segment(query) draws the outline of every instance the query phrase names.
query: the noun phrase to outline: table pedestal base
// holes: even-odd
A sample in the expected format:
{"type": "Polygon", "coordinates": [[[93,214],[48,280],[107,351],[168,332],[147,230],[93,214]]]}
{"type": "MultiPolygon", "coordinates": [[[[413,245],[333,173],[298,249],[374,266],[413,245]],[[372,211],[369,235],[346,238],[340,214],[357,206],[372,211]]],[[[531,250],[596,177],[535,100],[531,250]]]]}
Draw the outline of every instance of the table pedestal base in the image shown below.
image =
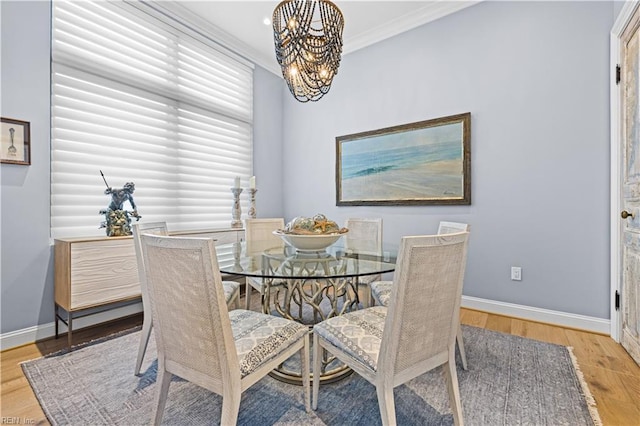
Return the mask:
{"type": "MultiPolygon", "coordinates": [[[[338,368],[326,373],[322,374],[320,378],[320,384],[326,384],[339,381],[349,376],[353,373],[352,369],[345,365],[341,368],[338,368]]],[[[269,373],[270,376],[277,380],[287,383],[302,386],[302,376],[294,372],[283,370],[278,368],[269,373]]],[[[309,379],[313,380],[313,374],[312,372],[309,379]]]]}
{"type": "MultiPolygon", "coordinates": [[[[271,280],[265,279],[265,294],[262,302],[264,312],[296,321],[311,326],[326,319],[359,309],[358,281],[349,277],[334,279],[310,277],[303,279],[271,280]]],[[[322,361],[321,384],[330,383],[341,380],[350,375],[353,371],[336,358],[332,357],[322,361]]],[[[298,356],[294,356],[270,373],[271,377],[284,382],[301,385],[300,361],[298,356]]],[[[314,365],[310,359],[310,366],[314,365]]]]}

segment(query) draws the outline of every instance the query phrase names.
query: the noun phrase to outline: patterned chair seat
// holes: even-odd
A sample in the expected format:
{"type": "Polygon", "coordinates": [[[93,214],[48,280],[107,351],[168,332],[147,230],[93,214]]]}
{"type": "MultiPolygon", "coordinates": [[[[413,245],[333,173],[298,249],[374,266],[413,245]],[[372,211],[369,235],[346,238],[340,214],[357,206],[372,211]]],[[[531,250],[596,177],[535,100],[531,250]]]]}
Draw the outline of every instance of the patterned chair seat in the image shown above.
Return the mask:
{"type": "Polygon", "coordinates": [[[383,306],[387,306],[390,298],[393,282],[391,281],[377,281],[370,284],[371,291],[371,295],[377,304],[383,306]]]}
{"type": "Polygon", "coordinates": [[[339,348],[359,363],[373,371],[377,371],[377,364],[385,321],[387,314],[387,307],[378,306],[352,312],[339,316],[333,317],[315,325],[313,331],[320,336],[339,348]]]}
{"type": "Polygon", "coordinates": [[[307,326],[285,319],[252,311],[242,310],[233,310],[229,313],[234,341],[237,352],[242,377],[249,375],[267,361],[276,357],[290,347],[309,331],[307,326]]]}

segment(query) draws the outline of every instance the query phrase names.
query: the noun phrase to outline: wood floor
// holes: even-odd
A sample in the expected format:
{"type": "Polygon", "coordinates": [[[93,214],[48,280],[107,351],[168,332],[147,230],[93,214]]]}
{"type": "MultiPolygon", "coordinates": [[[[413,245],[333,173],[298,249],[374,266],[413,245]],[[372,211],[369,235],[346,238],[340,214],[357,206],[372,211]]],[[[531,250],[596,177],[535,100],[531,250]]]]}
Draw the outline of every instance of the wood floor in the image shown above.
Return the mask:
{"type": "MultiPolygon", "coordinates": [[[[622,347],[606,336],[476,311],[463,309],[461,315],[462,323],[474,326],[548,342],[573,347],[575,355],[597,405],[602,422],[606,426],[640,426],[640,369],[622,347]]],[[[0,424],[49,424],[18,364],[23,361],[37,358],[65,347],[66,338],[60,338],[56,340],[52,339],[4,351],[0,355],[1,372],[0,413],[0,424]]],[[[81,343],[141,324],[141,316],[137,315],[120,321],[74,332],[74,344],[81,343]]]]}

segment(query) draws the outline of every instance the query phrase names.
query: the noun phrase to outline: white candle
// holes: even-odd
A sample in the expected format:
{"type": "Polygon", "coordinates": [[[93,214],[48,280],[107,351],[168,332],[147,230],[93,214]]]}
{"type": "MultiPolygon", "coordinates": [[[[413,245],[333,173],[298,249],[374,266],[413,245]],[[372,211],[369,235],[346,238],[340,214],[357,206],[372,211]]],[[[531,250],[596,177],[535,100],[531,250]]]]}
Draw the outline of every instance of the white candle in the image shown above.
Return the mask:
{"type": "Polygon", "coordinates": [[[240,177],[238,176],[236,176],[234,182],[234,188],[240,188],[240,177]]]}
{"type": "Polygon", "coordinates": [[[256,187],[256,177],[254,176],[253,175],[250,179],[249,184],[250,182],[250,189],[255,189],[256,187]]]}

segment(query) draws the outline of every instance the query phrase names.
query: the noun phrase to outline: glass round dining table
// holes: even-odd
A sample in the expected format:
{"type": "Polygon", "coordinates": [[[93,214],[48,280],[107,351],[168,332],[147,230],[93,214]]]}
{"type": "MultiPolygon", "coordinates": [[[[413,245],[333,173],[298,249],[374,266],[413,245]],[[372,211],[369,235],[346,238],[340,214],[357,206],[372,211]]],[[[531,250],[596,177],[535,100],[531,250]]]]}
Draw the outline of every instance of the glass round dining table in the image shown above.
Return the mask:
{"type": "MultiPolygon", "coordinates": [[[[331,317],[362,308],[359,289],[360,283],[359,277],[373,276],[395,271],[397,245],[383,245],[382,250],[377,253],[352,247],[346,247],[339,241],[325,249],[317,251],[300,251],[288,245],[254,241],[247,241],[216,246],[217,255],[220,272],[224,274],[251,277],[262,284],[261,305],[263,313],[281,316],[310,326],[331,317]]],[[[321,384],[339,380],[352,372],[336,359],[328,358],[323,360],[323,368],[321,374],[321,384]]],[[[301,383],[299,360],[294,360],[288,365],[282,365],[272,373],[273,377],[290,383],[301,383]]]]}

